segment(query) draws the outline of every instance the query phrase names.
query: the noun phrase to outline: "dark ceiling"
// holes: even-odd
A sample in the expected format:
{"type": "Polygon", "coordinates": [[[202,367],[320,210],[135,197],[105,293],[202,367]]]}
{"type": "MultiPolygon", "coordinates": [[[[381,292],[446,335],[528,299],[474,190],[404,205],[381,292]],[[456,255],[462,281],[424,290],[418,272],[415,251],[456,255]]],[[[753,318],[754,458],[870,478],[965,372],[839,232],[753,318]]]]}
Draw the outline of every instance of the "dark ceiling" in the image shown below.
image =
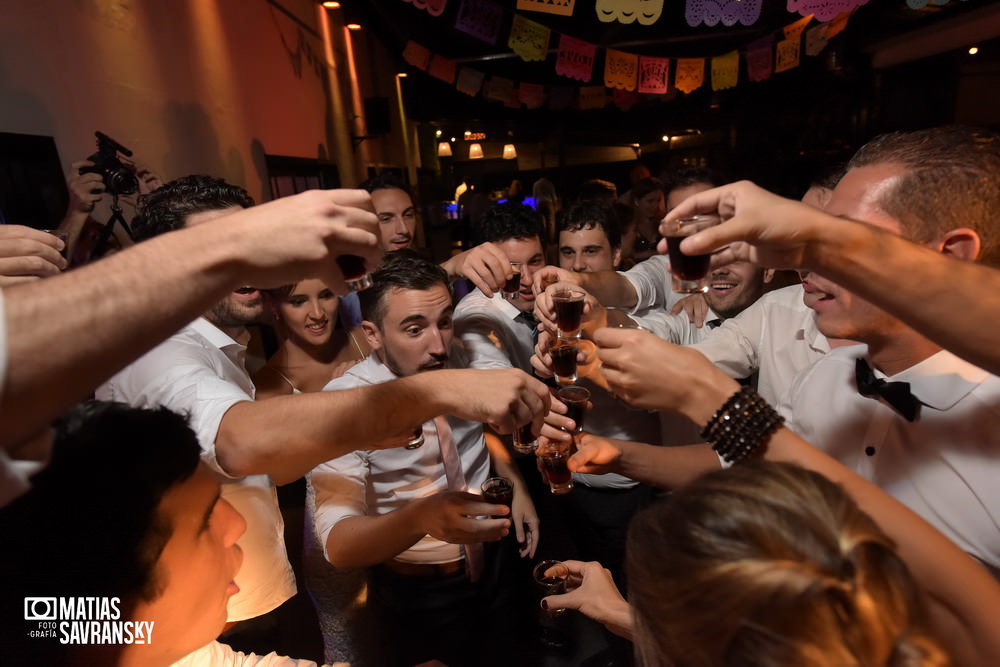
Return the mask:
{"type": "MultiPolygon", "coordinates": [[[[802,17],[787,10],[786,0],[762,0],[761,16],[751,25],[688,26],[681,0],[665,0],[662,16],[652,25],[600,22],[595,11],[595,0],[577,0],[572,17],[516,9],[517,0],[496,0],[504,9],[497,42],[494,46],[453,27],[462,0],[448,0],[442,15],[436,17],[404,0],[346,0],[343,7],[349,16],[360,16],[366,28],[383,41],[391,53],[401,54],[408,41],[415,41],[435,53],[486,73],[519,81],[552,85],[585,85],[555,73],[555,48],[561,33],[604,47],[641,55],[677,58],[713,56],[744,48],[758,38],[773,34],[802,17]],[[515,12],[552,30],[549,57],[543,62],[525,62],[505,44],[515,12]]],[[[952,0],[940,6],[930,2],[922,9],[911,9],[905,0],[871,0],[856,9],[844,33],[828,46],[856,55],[864,46],[982,6],[984,2],[952,0]]],[[[445,83],[426,94],[425,86],[438,80],[405,64],[400,56],[400,70],[414,72],[408,91],[415,102],[408,109],[418,120],[438,120],[467,114],[467,107],[480,108],[489,116],[488,108],[501,106],[479,98],[467,106],[453,86],[445,83]]],[[[604,64],[600,48],[591,84],[600,84],[604,64]]],[[[804,67],[811,60],[803,55],[804,67]]]]}
{"type": "Polygon", "coordinates": [[[611,104],[596,110],[513,109],[479,95],[473,97],[403,62],[403,49],[411,39],[439,55],[491,75],[554,87],[603,84],[604,49],[612,48],[640,55],[676,58],[718,56],[736,49],[743,51],[753,40],[779,32],[802,16],[787,9],[788,0],[762,0],[761,16],[751,25],[688,26],[682,0],[665,0],[661,18],[652,25],[605,23],[597,19],[596,0],[576,0],[574,15],[567,17],[516,9],[517,0],[496,0],[504,9],[497,42],[494,46],[454,28],[462,0],[448,0],[443,13],[437,17],[413,5],[414,0],[343,0],[346,18],[355,17],[399,58],[399,70],[409,74],[402,82],[407,112],[412,119],[440,127],[450,135],[465,129],[508,134],[517,140],[582,145],[621,145],[658,143],[660,136],[694,130],[723,137],[720,143],[737,150],[735,172],[745,172],[759,160],[779,162],[778,171],[787,172],[799,155],[818,163],[839,158],[878,131],[950,122],[959,53],[891,73],[871,68],[872,46],[991,5],[985,0],[951,0],[940,6],[933,0],[920,9],[912,9],[906,0],[871,0],[856,9],[844,30],[816,57],[802,56],[800,66],[758,83],[749,82],[742,52],[738,86],[713,93],[708,82],[691,94],[644,95],[626,112],[611,104]],[[552,29],[549,52],[545,61],[525,62],[508,48],[507,39],[514,12],[552,29]],[[561,33],[599,46],[590,84],[562,77],[555,72],[556,50],[561,33]],[[912,89],[925,91],[915,98],[912,89]]]}

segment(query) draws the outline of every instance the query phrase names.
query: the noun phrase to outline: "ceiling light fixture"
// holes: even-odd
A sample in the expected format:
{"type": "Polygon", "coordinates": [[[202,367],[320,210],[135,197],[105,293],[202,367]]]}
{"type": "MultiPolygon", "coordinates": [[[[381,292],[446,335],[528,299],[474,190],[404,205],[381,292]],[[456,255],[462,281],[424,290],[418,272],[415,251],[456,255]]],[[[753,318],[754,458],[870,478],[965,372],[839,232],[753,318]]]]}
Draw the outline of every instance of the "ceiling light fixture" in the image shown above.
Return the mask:
{"type": "Polygon", "coordinates": [[[517,158],[517,152],[514,144],[504,144],[502,158],[508,160],[517,158]]]}
{"type": "Polygon", "coordinates": [[[359,31],[363,28],[360,24],[354,23],[350,23],[345,26],[348,30],[353,31],[359,31]]]}
{"type": "Polygon", "coordinates": [[[968,54],[971,55],[976,55],[979,51],[978,47],[975,47],[975,46],[968,49],[968,54]]]}
{"type": "Polygon", "coordinates": [[[469,147],[469,159],[482,159],[484,156],[483,149],[479,143],[472,143],[469,147]]]}
{"type": "Polygon", "coordinates": [[[450,143],[446,142],[439,142],[437,152],[438,157],[451,157],[453,154],[452,149],[450,143]]]}
{"type": "Polygon", "coordinates": [[[328,0],[324,2],[323,1],[322,6],[328,9],[336,9],[341,7],[341,3],[333,0],[328,0]]]}

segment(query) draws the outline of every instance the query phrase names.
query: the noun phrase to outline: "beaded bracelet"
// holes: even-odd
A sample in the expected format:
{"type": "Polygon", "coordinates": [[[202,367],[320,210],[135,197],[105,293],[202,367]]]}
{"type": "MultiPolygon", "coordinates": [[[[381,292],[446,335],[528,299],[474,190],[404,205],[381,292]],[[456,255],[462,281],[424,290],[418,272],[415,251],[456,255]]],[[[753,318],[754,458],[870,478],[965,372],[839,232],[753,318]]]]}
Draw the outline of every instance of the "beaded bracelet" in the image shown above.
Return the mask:
{"type": "Polygon", "coordinates": [[[744,386],[724,403],[709,421],[701,432],[701,436],[712,445],[713,450],[728,463],[739,463],[755,452],[764,442],[770,434],[780,426],[784,420],[772,407],[751,388],[744,386]]]}

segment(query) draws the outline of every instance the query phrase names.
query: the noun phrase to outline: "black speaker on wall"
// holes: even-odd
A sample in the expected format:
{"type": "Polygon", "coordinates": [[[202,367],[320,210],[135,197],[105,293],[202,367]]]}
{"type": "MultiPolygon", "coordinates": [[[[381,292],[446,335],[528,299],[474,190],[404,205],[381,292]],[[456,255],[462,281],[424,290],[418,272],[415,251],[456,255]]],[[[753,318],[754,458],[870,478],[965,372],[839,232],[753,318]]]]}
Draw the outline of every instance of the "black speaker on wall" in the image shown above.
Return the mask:
{"type": "Polygon", "coordinates": [[[381,135],[390,133],[391,129],[390,122],[390,107],[388,98],[384,97],[369,97],[364,99],[364,109],[366,133],[369,135],[381,135]]]}

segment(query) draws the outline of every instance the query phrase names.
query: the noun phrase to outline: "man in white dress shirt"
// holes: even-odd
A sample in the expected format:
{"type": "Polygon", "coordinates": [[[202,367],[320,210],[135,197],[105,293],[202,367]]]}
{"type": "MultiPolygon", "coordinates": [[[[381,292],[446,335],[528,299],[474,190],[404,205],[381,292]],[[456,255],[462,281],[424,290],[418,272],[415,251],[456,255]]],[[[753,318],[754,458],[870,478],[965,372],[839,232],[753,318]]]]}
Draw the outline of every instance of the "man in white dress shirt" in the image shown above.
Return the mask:
{"type": "MultiPolygon", "coordinates": [[[[235,404],[254,400],[254,388],[244,364],[249,335],[246,326],[259,320],[264,310],[260,294],[254,287],[242,287],[221,300],[204,315],[104,383],[96,392],[98,399],[125,402],[139,407],[166,406],[189,417],[191,425],[199,437],[206,461],[219,473],[223,483],[223,495],[247,521],[247,531],[239,540],[246,559],[236,581],[241,591],[229,600],[229,621],[244,621],[270,613],[295,594],[295,579],[284,548],[284,527],[273,482],[268,475],[231,476],[218,460],[216,442],[224,417],[235,404]]],[[[170,182],[147,198],[133,224],[137,241],[174,229],[202,224],[255,204],[244,189],[207,176],[190,176],[170,182]]],[[[256,620],[254,626],[275,628],[274,621],[256,620]]]]}
{"type": "MultiPolygon", "coordinates": [[[[837,348],[800,375],[779,408],[792,429],[911,508],[995,573],[1000,573],[1000,492],[995,481],[1000,473],[1000,437],[994,423],[1000,411],[1000,379],[952,355],[887,313],[813,272],[803,276],[806,303],[815,311],[817,328],[828,337],[853,339],[866,344],[837,348]]],[[[990,201],[1000,179],[1000,135],[960,128],[943,128],[881,137],[869,143],[855,155],[827,207],[828,213],[869,222],[963,260],[995,261],[998,226],[995,219],[996,201],[990,201]]]]}
{"type": "MultiPolygon", "coordinates": [[[[513,479],[515,490],[512,508],[485,502],[479,494],[480,485],[490,476],[491,458],[480,423],[445,414],[418,426],[425,443],[415,448],[357,451],[317,466],[309,476],[316,493],[315,527],[329,562],[340,569],[370,568],[368,602],[386,653],[377,664],[412,665],[435,658],[451,665],[503,664],[510,639],[498,632],[509,615],[500,549],[483,549],[483,543],[502,539],[515,523],[530,522],[531,540],[537,539],[537,519],[517,470],[505,455],[492,460],[498,474],[513,479]]],[[[446,271],[407,249],[388,254],[373,276],[373,286],[361,294],[364,331],[374,354],[325,387],[331,392],[444,369],[468,367],[470,360],[462,347],[453,343],[452,320],[454,309],[446,271]]]]}
{"type": "Polygon", "coordinates": [[[486,212],[481,223],[483,237],[503,252],[510,261],[521,263],[520,289],[510,298],[498,292],[489,297],[481,290],[473,290],[458,303],[455,312],[455,333],[474,354],[474,366],[482,368],[514,366],[530,373],[537,321],[533,314],[535,298],[532,288],[534,273],[546,264],[542,236],[541,218],[529,208],[517,203],[510,202],[496,205],[486,212]]]}
{"type": "MultiPolygon", "coordinates": [[[[246,557],[238,579],[242,591],[230,600],[230,621],[253,618],[273,610],[295,593],[295,583],[285,552],[282,521],[277,505],[274,484],[292,481],[322,461],[349,451],[359,444],[349,436],[360,427],[343,420],[343,412],[329,404],[355,402],[359,411],[368,403],[362,396],[299,395],[254,402],[254,387],[244,366],[246,325],[259,319],[262,308],[258,291],[245,286],[231,293],[205,314],[109,380],[97,392],[98,397],[143,406],[164,405],[188,415],[202,444],[205,458],[223,480],[223,493],[247,520],[248,528],[240,542],[246,557]]],[[[148,196],[134,225],[137,238],[146,238],[184,227],[195,226],[253,204],[243,189],[210,177],[192,175],[172,182],[148,196]]],[[[432,398],[413,401],[393,417],[405,419],[406,411],[419,405],[421,416],[435,410],[434,401],[467,406],[474,414],[489,418],[465,396],[450,398],[438,389],[432,398]]],[[[524,378],[492,378],[491,385],[524,385],[524,378]]],[[[527,390],[545,401],[540,385],[527,390]]],[[[374,428],[384,434],[384,422],[374,428]]],[[[514,403],[514,413],[525,406],[514,403]]],[[[259,634],[251,626],[247,633],[259,634]]]]}
{"type": "MultiPolygon", "coordinates": [[[[803,277],[807,303],[815,312],[817,329],[827,337],[853,339],[866,344],[841,347],[823,357],[797,379],[780,408],[794,430],[903,502],[996,573],[1000,564],[1000,492],[995,481],[1000,473],[1000,441],[994,426],[1000,405],[1000,379],[959,360],[895,318],[813,272],[803,277]]],[[[964,260],[997,264],[998,238],[995,212],[1000,206],[1000,135],[959,126],[880,136],[858,151],[834,191],[826,211],[896,232],[935,251],[964,260]]],[[[634,469],[637,462],[652,473],[648,481],[670,487],[719,464],[694,447],[678,453],[668,450],[597,443],[583,448],[577,461],[600,460],[612,469],[634,469]]]]}

